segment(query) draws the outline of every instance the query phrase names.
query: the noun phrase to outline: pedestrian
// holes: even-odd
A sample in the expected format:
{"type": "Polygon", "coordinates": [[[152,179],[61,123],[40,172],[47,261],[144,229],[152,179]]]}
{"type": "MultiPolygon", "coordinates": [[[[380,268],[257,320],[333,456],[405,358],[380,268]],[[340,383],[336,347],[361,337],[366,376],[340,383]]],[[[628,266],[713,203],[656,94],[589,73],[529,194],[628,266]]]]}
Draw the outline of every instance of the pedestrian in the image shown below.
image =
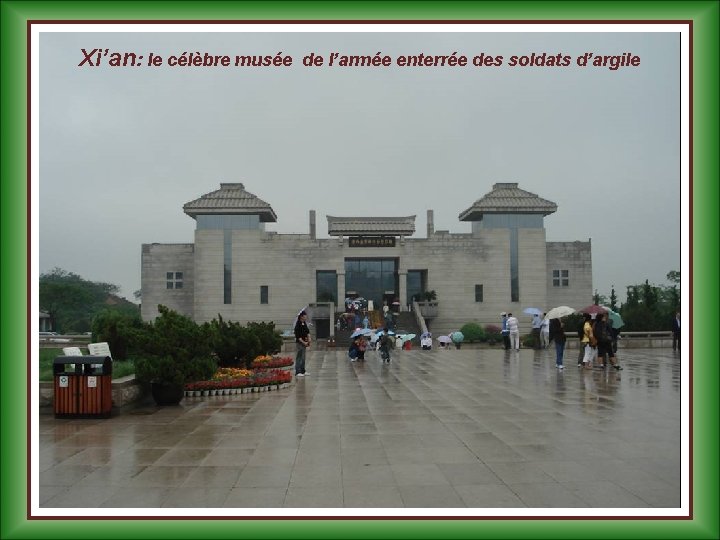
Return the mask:
{"type": "Polygon", "coordinates": [[[369,319],[366,312],[362,322],[363,324],[363,328],[368,329],[369,327],[369,319]]]}
{"type": "Polygon", "coordinates": [[[672,340],[673,351],[680,351],[681,335],[681,328],[680,311],[678,311],[672,321],[673,342],[672,340]]]}
{"type": "Polygon", "coordinates": [[[620,330],[614,327],[613,321],[610,317],[607,322],[610,335],[612,342],[612,349],[613,353],[617,356],[619,333],[620,335],[620,330]]]}
{"type": "Polygon", "coordinates": [[[541,324],[541,330],[540,334],[541,340],[541,348],[548,348],[550,341],[549,337],[549,333],[550,321],[546,317],[548,313],[543,313],[543,318],[541,324]]]}
{"type": "Polygon", "coordinates": [[[564,351],[566,340],[566,336],[564,330],[564,322],[559,318],[549,320],[549,334],[548,343],[554,340],[556,353],[556,367],[561,370],[564,369],[563,360],[564,351]]]}
{"type": "Polygon", "coordinates": [[[359,350],[358,341],[359,343],[359,336],[358,338],[353,339],[349,347],[348,352],[348,356],[351,362],[355,362],[358,358],[359,350]]]}
{"type": "Polygon", "coordinates": [[[380,356],[384,363],[389,364],[391,361],[391,355],[390,351],[393,345],[392,341],[388,334],[389,330],[387,326],[383,329],[383,333],[378,341],[378,349],[380,353],[380,356]]]}
{"type": "Polygon", "coordinates": [[[428,333],[421,338],[421,346],[422,350],[431,350],[432,348],[432,338],[428,333]]]}
{"type": "Polygon", "coordinates": [[[605,368],[609,360],[614,369],[619,370],[624,369],[618,364],[612,345],[612,341],[607,322],[607,314],[602,313],[597,315],[595,323],[593,326],[593,331],[597,344],[597,355],[600,362],[600,367],[605,368]]]}
{"type": "Polygon", "coordinates": [[[582,341],[584,334],[584,318],[580,320],[579,325],[577,329],[578,343],[578,353],[577,366],[580,367],[582,366],[584,355],[584,345],[582,341]]]}
{"type": "Polygon", "coordinates": [[[584,353],[582,363],[585,369],[592,369],[593,361],[597,352],[597,342],[593,330],[592,317],[589,313],[584,314],[583,332],[583,336],[581,341],[584,347],[584,353]]]}
{"type": "Polygon", "coordinates": [[[311,339],[309,329],[307,325],[307,313],[303,310],[298,315],[294,329],[296,345],[295,372],[296,377],[304,377],[307,375],[305,367],[306,349],[310,347],[311,339]]]}
{"type": "Polygon", "coordinates": [[[542,321],[539,314],[535,312],[532,319],[532,327],[531,334],[533,338],[533,349],[541,349],[541,327],[542,321]]]}
{"type": "Polygon", "coordinates": [[[513,316],[512,313],[508,313],[507,323],[507,327],[509,332],[509,337],[511,348],[516,350],[520,350],[519,327],[519,323],[516,317],[513,316]]]}
{"type": "Polygon", "coordinates": [[[509,351],[510,347],[510,342],[509,331],[507,325],[507,320],[508,316],[506,312],[502,312],[501,315],[502,318],[501,323],[501,334],[503,339],[504,349],[509,351]]]}
{"type": "Polygon", "coordinates": [[[364,336],[360,336],[359,338],[358,347],[357,346],[358,350],[357,360],[362,361],[366,360],[365,359],[365,352],[367,349],[367,342],[364,336]]]}

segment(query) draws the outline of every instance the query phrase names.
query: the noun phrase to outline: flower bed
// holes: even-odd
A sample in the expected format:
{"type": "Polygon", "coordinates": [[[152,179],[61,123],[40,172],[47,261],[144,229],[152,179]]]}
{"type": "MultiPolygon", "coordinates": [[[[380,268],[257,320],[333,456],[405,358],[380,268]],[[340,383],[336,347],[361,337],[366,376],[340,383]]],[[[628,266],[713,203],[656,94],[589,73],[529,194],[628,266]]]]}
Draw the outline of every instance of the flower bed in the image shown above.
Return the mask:
{"type": "Polygon", "coordinates": [[[189,383],[185,385],[186,395],[226,395],[237,394],[239,390],[243,392],[251,391],[265,391],[291,382],[292,374],[286,370],[278,369],[271,369],[249,370],[233,368],[220,368],[215,374],[211,380],[189,383]]]}
{"type": "Polygon", "coordinates": [[[291,366],[294,364],[294,360],[290,357],[275,357],[267,355],[257,357],[253,360],[252,367],[254,369],[273,369],[291,366]]]}

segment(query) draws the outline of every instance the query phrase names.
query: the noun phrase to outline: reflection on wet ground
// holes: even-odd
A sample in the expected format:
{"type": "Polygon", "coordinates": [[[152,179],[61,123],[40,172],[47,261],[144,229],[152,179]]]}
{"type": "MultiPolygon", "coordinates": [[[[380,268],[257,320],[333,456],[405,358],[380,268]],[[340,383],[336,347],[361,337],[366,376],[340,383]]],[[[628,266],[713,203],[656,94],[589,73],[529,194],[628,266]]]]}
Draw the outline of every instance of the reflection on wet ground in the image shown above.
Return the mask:
{"type": "Polygon", "coordinates": [[[50,414],[41,414],[39,434],[39,499],[41,508],[296,508],[300,507],[341,508],[647,508],[680,507],[680,357],[668,349],[638,349],[622,351],[623,371],[576,368],[576,351],[567,351],[564,371],[556,370],[553,350],[462,350],[442,351],[397,351],[390,366],[379,363],[372,352],[365,362],[348,363],[344,351],[315,351],[308,354],[308,377],[279,392],[185,399],[179,407],[143,406],[116,414],[110,419],[56,419],[50,414]]]}

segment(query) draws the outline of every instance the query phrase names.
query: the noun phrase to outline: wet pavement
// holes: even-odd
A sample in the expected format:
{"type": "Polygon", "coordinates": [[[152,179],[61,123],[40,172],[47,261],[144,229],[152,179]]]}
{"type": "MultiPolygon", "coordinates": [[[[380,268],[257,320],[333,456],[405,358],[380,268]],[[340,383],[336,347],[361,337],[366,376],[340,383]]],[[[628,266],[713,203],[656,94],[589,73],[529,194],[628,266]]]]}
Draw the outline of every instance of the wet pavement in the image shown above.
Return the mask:
{"type": "Polygon", "coordinates": [[[343,351],[309,351],[306,376],[284,390],[245,395],[185,398],[179,407],[142,406],[121,412],[108,419],[55,419],[51,412],[39,415],[39,505],[40,509],[76,508],[110,509],[115,508],[560,508],[676,508],[681,506],[681,379],[679,355],[668,349],[634,349],[620,352],[624,371],[576,368],[576,350],[567,351],[564,371],[556,370],[553,350],[508,352],[494,349],[396,351],[391,365],[382,365],[372,351],[365,362],[349,363],[343,351]]]}

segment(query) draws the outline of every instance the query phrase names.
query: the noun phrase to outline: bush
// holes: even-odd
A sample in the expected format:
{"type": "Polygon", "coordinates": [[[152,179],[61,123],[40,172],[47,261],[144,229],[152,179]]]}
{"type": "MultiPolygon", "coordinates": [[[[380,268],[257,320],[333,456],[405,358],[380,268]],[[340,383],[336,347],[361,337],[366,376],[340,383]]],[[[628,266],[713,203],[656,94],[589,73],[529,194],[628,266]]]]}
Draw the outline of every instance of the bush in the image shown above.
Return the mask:
{"type": "Polygon", "coordinates": [[[476,323],[467,323],[459,330],[464,336],[464,340],[471,343],[483,341],[485,336],[483,329],[476,323]]]}
{"type": "Polygon", "coordinates": [[[254,358],[264,353],[261,341],[252,327],[244,327],[236,322],[223,320],[219,314],[218,318],[205,325],[210,337],[211,344],[217,356],[220,367],[244,367],[249,369],[254,358]]]}
{"type": "Polygon", "coordinates": [[[502,330],[499,326],[492,324],[487,324],[484,329],[485,335],[485,339],[488,343],[492,345],[498,342],[502,341],[502,330]]]}
{"type": "Polygon", "coordinates": [[[94,340],[102,342],[107,342],[114,360],[124,360],[128,358],[129,349],[131,348],[132,332],[142,328],[142,322],[138,313],[130,313],[107,309],[97,314],[92,321],[92,329],[94,340]]]}
{"type": "Polygon", "coordinates": [[[160,304],[158,308],[161,315],[152,323],[146,323],[142,329],[134,332],[134,343],[146,356],[135,361],[136,376],[140,381],[170,384],[183,384],[190,381],[209,379],[218,367],[212,357],[209,338],[206,330],[190,319],[160,304]]]}
{"type": "Polygon", "coordinates": [[[283,342],[280,333],[275,330],[275,324],[272,322],[251,322],[247,323],[247,327],[254,332],[260,342],[261,354],[269,355],[280,351],[283,342]]]}
{"type": "Polygon", "coordinates": [[[530,348],[534,348],[536,345],[536,337],[531,334],[527,334],[520,337],[520,341],[521,341],[523,347],[530,348]]]}

